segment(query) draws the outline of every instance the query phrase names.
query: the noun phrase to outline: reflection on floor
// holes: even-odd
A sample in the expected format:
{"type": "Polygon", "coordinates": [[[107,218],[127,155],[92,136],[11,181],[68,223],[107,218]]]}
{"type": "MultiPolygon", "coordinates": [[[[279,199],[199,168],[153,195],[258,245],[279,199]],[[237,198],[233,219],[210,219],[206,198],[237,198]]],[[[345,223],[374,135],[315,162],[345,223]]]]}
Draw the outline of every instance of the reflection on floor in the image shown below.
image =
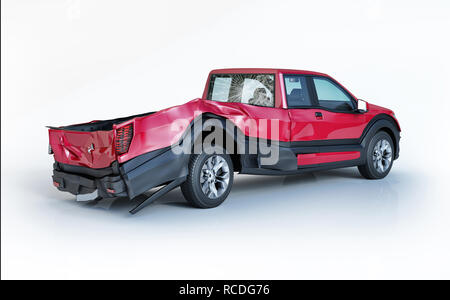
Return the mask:
{"type": "MultiPolygon", "coordinates": [[[[388,223],[395,222],[398,206],[399,193],[409,193],[407,186],[411,186],[412,182],[409,177],[405,182],[405,173],[401,176],[394,171],[383,180],[367,180],[361,177],[355,167],[328,171],[287,176],[264,176],[242,175],[236,174],[232,191],[224,203],[216,209],[203,210],[190,207],[184,199],[179,188],[174,190],[136,214],[133,218],[138,218],[151,215],[152,220],[180,214],[185,218],[223,218],[243,218],[247,217],[274,218],[275,214],[286,217],[294,214],[307,220],[314,218],[320,218],[321,222],[329,223],[346,221],[369,222],[379,222],[381,218],[388,223]]],[[[127,215],[129,210],[147,196],[156,190],[151,190],[137,199],[131,201],[125,198],[107,199],[87,203],[69,202],[81,208],[104,210],[114,214],[127,215]]],[[[401,199],[408,199],[404,195],[401,199]]]]}

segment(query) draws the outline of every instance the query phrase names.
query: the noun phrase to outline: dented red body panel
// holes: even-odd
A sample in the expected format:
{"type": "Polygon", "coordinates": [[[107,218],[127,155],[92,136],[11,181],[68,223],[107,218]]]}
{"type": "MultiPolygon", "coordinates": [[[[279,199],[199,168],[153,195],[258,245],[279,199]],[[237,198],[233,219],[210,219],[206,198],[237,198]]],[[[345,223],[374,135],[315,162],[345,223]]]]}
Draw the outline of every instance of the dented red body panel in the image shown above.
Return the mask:
{"type": "MultiPolygon", "coordinates": [[[[283,74],[300,74],[322,76],[329,77],[326,74],[308,71],[273,69],[225,69],[212,71],[210,75],[220,73],[266,73],[275,74],[275,107],[263,107],[247,104],[211,101],[206,99],[209,86],[209,77],[202,97],[178,106],[165,109],[147,116],[139,117],[114,125],[111,130],[87,132],[73,131],[55,128],[49,129],[50,144],[56,161],[66,164],[96,168],[104,168],[109,166],[115,161],[122,163],[143,154],[172,145],[180,139],[192,121],[202,114],[207,113],[215,114],[231,121],[248,137],[259,137],[286,142],[306,141],[336,139],[355,139],[360,137],[370,120],[379,114],[387,114],[394,117],[393,111],[372,104],[368,104],[368,112],[363,114],[347,113],[338,113],[319,108],[303,109],[288,109],[283,80],[283,74]],[[132,123],[134,128],[132,140],[127,152],[121,155],[117,155],[113,145],[116,138],[116,129],[132,123]],[[279,126],[275,131],[271,131],[270,127],[259,125],[267,120],[277,120],[279,126]],[[317,122],[316,112],[322,113],[321,120],[317,122]]],[[[335,161],[339,161],[341,157],[345,157],[355,155],[350,153],[345,156],[333,153],[329,155],[319,154],[299,157],[298,164],[308,164],[335,161]]]]}
{"type": "Polygon", "coordinates": [[[204,113],[211,113],[229,119],[246,135],[250,137],[260,137],[282,141],[290,141],[290,123],[288,110],[277,108],[264,108],[238,103],[225,103],[200,99],[196,99],[182,105],[165,109],[145,117],[139,117],[117,125],[110,131],[78,132],[50,129],[50,144],[54,152],[56,161],[69,164],[84,166],[92,168],[103,168],[108,166],[115,160],[122,163],[142,154],[172,145],[178,141],[194,119],[204,113]],[[116,156],[113,145],[115,129],[131,123],[135,126],[132,141],[127,153],[116,156]],[[267,126],[259,126],[259,122],[267,119],[278,119],[280,127],[276,133],[272,133],[267,126]],[[88,154],[87,150],[92,143],[96,148],[88,154]],[[261,130],[254,130],[247,124],[255,124],[261,130]]]}
{"type": "Polygon", "coordinates": [[[105,131],[85,132],[69,131],[65,130],[49,129],[49,134],[50,146],[54,153],[55,160],[62,163],[87,167],[92,168],[104,168],[109,166],[116,158],[116,157],[113,145],[114,137],[113,131],[105,131]],[[91,150],[92,144],[94,148],[91,150]]]}
{"type": "MultiPolygon", "coordinates": [[[[134,136],[128,152],[118,157],[119,164],[144,153],[170,146],[177,142],[182,136],[192,121],[203,113],[211,113],[226,118],[231,121],[246,135],[252,137],[262,137],[270,139],[276,138],[281,141],[289,141],[290,125],[288,111],[277,108],[262,108],[246,104],[238,103],[226,103],[201,99],[195,99],[185,104],[162,110],[148,117],[137,118],[129,122],[134,122],[135,131],[134,136]],[[250,130],[250,127],[245,125],[251,123],[258,125],[262,119],[279,119],[280,130],[273,134],[263,126],[258,126],[264,130],[250,130]]],[[[123,122],[120,126],[127,124],[123,122]]]]}

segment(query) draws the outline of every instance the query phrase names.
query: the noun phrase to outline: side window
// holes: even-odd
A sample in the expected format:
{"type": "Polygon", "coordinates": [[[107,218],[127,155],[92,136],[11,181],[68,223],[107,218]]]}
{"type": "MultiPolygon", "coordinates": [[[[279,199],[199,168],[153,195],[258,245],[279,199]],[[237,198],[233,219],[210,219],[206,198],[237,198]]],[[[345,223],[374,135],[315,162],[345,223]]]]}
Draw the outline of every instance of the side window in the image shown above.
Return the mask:
{"type": "Polygon", "coordinates": [[[294,75],[284,75],[284,81],[286,96],[288,107],[297,107],[310,106],[312,105],[307,86],[306,79],[304,76],[294,75]]]}
{"type": "Polygon", "coordinates": [[[349,95],[340,87],[330,80],[325,78],[313,78],[318,100],[320,106],[331,109],[336,110],[349,111],[353,110],[353,104],[351,99],[349,95]]]}
{"type": "Polygon", "coordinates": [[[275,76],[272,74],[212,74],[210,84],[208,95],[209,100],[224,102],[236,102],[258,106],[274,107],[275,76]]]}

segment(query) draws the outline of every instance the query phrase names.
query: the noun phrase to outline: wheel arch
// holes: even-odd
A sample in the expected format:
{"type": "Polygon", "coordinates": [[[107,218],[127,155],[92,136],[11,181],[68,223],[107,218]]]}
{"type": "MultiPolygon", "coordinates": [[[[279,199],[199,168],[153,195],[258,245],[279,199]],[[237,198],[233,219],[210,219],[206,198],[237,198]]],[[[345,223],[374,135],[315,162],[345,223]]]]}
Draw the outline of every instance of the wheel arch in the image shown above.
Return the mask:
{"type": "Polygon", "coordinates": [[[394,145],[394,159],[398,159],[400,150],[399,146],[400,134],[400,128],[397,122],[394,118],[387,114],[379,114],[374,117],[368,124],[363,132],[361,139],[361,143],[363,147],[367,146],[370,140],[376,133],[380,131],[384,131],[389,134],[393,141],[394,145]]]}
{"type": "Polygon", "coordinates": [[[241,149],[245,149],[245,143],[239,143],[237,138],[238,134],[242,134],[244,136],[241,130],[229,119],[225,117],[208,112],[205,112],[196,117],[190,124],[189,129],[191,130],[186,130],[185,134],[183,135],[182,140],[186,137],[186,133],[190,132],[191,136],[190,143],[191,150],[193,150],[196,144],[203,141],[206,137],[205,133],[211,132],[215,126],[220,126],[223,133],[223,138],[225,142],[231,141],[234,143],[231,145],[221,145],[226,149],[231,149],[228,147],[232,147],[233,151],[229,154],[233,163],[233,167],[235,171],[241,171],[242,167],[241,154],[238,153],[243,153],[241,149]],[[212,119],[219,121],[212,126],[210,130],[205,130],[204,125],[207,121],[212,119]],[[202,131],[194,130],[196,128],[202,128],[202,131]],[[229,124],[227,127],[227,123],[229,124]]]}

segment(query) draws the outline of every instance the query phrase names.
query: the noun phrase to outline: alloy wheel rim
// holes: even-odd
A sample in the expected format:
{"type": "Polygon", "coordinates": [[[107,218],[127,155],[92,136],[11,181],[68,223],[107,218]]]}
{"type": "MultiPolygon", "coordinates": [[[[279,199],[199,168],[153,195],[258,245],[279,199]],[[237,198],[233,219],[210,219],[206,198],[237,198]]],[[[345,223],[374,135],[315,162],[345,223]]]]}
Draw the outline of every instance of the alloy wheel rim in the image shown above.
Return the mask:
{"type": "Polygon", "coordinates": [[[221,156],[217,155],[213,155],[206,160],[201,169],[200,176],[200,183],[202,191],[208,198],[213,199],[219,198],[227,189],[229,184],[230,174],[230,170],[227,161],[221,156]]]}
{"type": "Polygon", "coordinates": [[[382,139],[376,143],[373,152],[373,157],[372,155],[374,169],[375,168],[379,173],[384,173],[390,167],[392,160],[392,148],[390,144],[386,139],[382,139]]]}

